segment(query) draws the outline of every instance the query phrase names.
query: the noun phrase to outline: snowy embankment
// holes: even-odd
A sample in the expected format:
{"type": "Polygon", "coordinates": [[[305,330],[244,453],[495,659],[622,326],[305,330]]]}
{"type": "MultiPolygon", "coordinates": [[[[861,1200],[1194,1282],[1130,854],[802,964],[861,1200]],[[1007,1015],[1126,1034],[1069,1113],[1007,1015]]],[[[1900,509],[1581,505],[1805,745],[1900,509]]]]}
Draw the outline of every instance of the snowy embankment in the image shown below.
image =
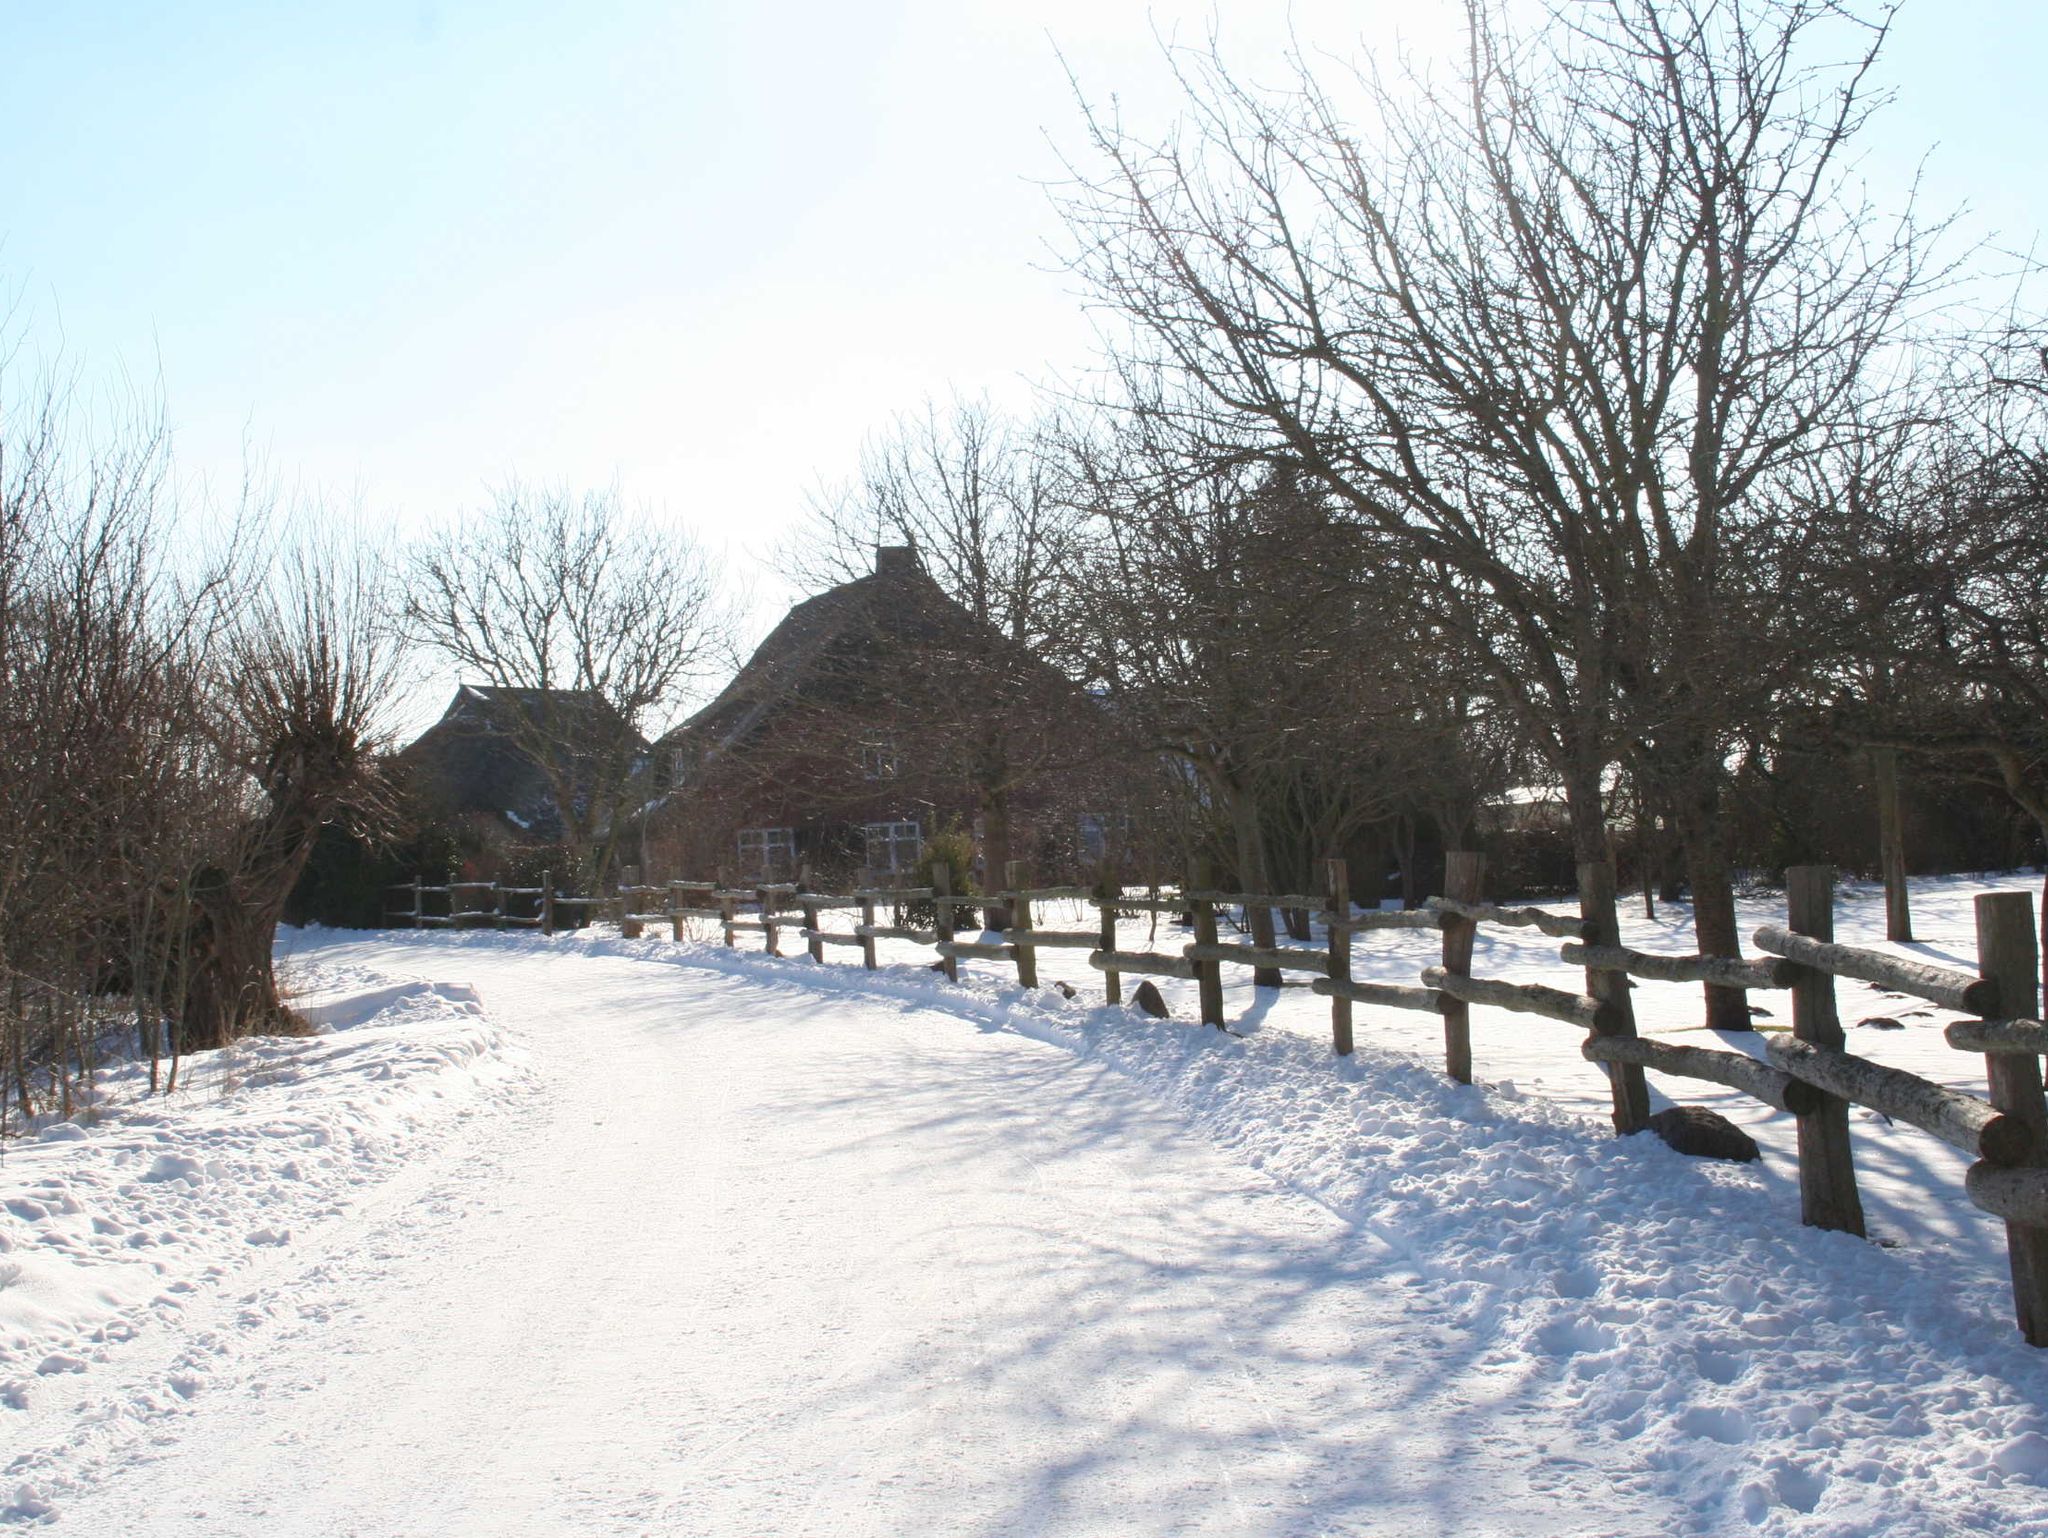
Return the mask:
{"type": "MultiPolygon", "coordinates": [[[[488,1096],[491,1085],[515,1071],[469,988],[425,980],[401,981],[352,968],[312,965],[287,970],[287,988],[313,1035],[253,1040],[185,1060],[175,1094],[151,1097],[143,1064],[113,1064],[98,1073],[96,1103],[69,1121],[47,1120],[38,1133],[0,1146],[0,1342],[0,1405],[13,1412],[54,1410],[133,1343],[178,1320],[197,1296],[286,1251],[379,1185],[488,1096]]],[[[139,1388],[134,1411],[147,1415],[153,1397],[190,1396],[206,1369],[197,1359],[178,1363],[139,1388]]],[[[35,1514],[36,1494],[10,1491],[13,1515],[35,1514]]]]}

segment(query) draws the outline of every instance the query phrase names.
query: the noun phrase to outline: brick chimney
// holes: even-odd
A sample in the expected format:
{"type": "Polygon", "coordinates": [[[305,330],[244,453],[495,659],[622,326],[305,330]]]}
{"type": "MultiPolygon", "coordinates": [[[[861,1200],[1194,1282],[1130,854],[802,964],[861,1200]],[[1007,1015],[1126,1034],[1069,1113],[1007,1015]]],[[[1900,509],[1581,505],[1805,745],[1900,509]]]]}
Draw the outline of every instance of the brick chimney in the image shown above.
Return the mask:
{"type": "Polygon", "coordinates": [[[919,572],[923,570],[914,545],[877,545],[875,557],[875,574],[879,576],[901,576],[919,572]]]}

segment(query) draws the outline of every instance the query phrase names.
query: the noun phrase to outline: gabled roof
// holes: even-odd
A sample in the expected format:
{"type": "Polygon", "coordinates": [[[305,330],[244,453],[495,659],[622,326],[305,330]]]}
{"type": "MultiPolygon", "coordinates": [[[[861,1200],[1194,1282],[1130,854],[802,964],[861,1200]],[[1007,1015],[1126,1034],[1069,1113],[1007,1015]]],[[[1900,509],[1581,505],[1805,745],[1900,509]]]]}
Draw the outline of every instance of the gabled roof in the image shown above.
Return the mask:
{"type": "Polygon", "coordinates": [[[1019,666],[1052,672],[953,601],[925,570],[910,547],[882,547],[874,572],[829,589],[794,606],[711,703],[661,739],[661,748],[684,747],[710,757],[748,740],[781,705],[853,703],[887,659],[928,654],[1015,653],[1019,666]]]}
{"type": "Polygon", "coordinates": [[[599,691],[473,684],[462,684],[430,734],[441,727],[482,732],[505,731],[524,721],[546,720],[551,735],[588,740],[636,738],[638,734],[599,691]]]}
{"type": "Polygon", "coordinates": [[[624,752],[636,758],[647,750],[647,742],[603,695],[596,691],[461,684],[441,718],[399,753],[424,791],[451,812],[492,814],[535,836],[554,836],[561,820],[543,762],[568,769],[579,783],[585,780],[584,766],[624,752]],[[519,730],[530,722],[543,727],[538,737],[519,730]]]}

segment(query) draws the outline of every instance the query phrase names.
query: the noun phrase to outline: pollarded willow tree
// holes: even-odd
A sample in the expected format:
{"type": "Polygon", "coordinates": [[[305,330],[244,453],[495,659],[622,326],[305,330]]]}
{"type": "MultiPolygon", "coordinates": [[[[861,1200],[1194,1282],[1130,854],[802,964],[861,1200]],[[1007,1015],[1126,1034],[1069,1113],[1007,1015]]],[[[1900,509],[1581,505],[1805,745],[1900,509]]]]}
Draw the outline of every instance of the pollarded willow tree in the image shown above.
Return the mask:
{"type": "Polygon", "coordinates": [[[188,881],[192,923],[180,946],[183,981],[179,1045],[186,1050],[209,1048],[290,1023],[272,968],[277,927],[323,825],[345,820],[367,835],[382,832],[393,818],[380,758],[389,744],[385,717],[396,692],[397,651],[388,624],[384,571],[368,550],[354,541],[344,545],[299,544],[236,600],[235,611],[214,649],[206,730],[216,759],[238,788],[237,804],[188,881]]]}
{"type": "MultiPolygon", "coordinates": [[[[1470,619],[1461,643],[1562,781],[1586,882],[1609,857],[1602,774],[1625,757],[1675,820],[1704,952],[1739,953],[1720,811],[1731,749],[1797,652],[1781,599],[1815,522],[1829,516],[1829,465],[1883,417],[1889,370],[1932,278],[1912,219],[1879,220],[1863,204],[1846,160],[1877,99],[1867,82],[1889,20],[1831,0],[1554,0],[1540,29],[1518,30],[1494,0],[1467,0],[1467,50],[1456,86],[1298,62],[1287,91],[1252,88],[1212,53],[1175,56],[1189,108],[1174,134],[1147,141],[1100,112],[1087,114],[1093,154],[1066,200],[1081,273],[1130,324],[1133,346],[1187,377],[1203,413],[1268,440],[1414,566],[1457,573],[1470,619]]],[[[1708,990],[1713,1025],[1747,1026],[1739,993],[1708,990]]]]}

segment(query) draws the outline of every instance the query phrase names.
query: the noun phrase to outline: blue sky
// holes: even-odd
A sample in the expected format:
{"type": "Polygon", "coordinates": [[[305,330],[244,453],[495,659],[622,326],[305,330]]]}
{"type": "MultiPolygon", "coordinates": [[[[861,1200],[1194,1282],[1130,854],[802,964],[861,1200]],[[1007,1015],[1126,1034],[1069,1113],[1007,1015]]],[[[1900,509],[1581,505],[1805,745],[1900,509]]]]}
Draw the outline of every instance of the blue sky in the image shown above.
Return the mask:
{"type": "MultiPolygon", "coordinates": [[[[1302,39],[1338,50],[1404,35],[1426,50],[1450,37],[1447,5],[1083,3],[656,4],[56,5],[0,0],[0,286],[38,353],[59,351],[89,376],[159,380],[186,472],[232,487],[248,446],[279,477],[321,488],[399,532],[482,498],[505,475],[610,483],[699,530],[743,566],[769,554],[815,481],[845,474],[866,431],[949,386],[1017,394],[1019,380],[1084,364],[1089,326],[1048,254],[1058,226],[1041,185],[1079,136],[1055,42],[1094,93],[1118,92],[1139,123],[1166,112],[1153,29],[1197,33],[1213,14],[1234,54],[1257,70],[1283,46],[1289,16],[1302,39]]],[[[1972,225],[2031,242],[2048,120],[2038,85],[2048,25],[2031,5],[1907,2],[1886,72],[1902,97],[1867,150],[1872,180],[1896,190],[1931,145],[1928,202],[1974,204],[1972,225]]],[[[765,617],[786,595],[771,570],[756,570],[765,617]]]]}

